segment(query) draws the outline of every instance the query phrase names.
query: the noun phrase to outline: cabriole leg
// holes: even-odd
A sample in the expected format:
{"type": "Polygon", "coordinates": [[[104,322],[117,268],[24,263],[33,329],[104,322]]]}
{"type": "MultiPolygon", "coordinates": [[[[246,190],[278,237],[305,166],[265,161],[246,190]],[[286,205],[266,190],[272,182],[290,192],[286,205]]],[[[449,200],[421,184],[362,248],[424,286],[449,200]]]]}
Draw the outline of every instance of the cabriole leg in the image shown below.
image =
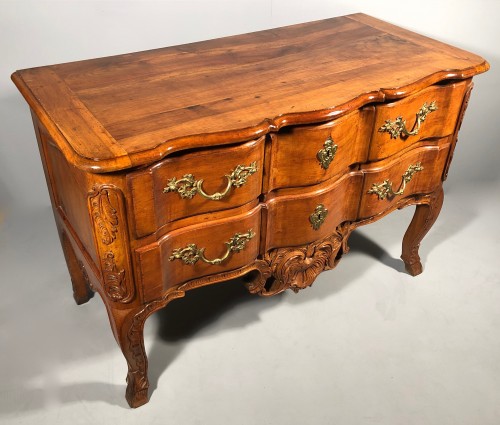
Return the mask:
{"type": "Polygon", "coordinates": [[[144,343],[143,330],[146,317],[143,317],[143,308],[129,310],[117,309],[107,306],[114,335],[123,354],[127,363],[128,369],[126,380],[127,384],[126,393],[126,399],[129,405],[134,408],[138,407],[148,402],[148,393],[149,383],[147,373],[148,363],[144,343]]]}
{"type": "Polygon", "coordinates": [[[162,298],[151,302],[141,307],[129,310],[117,309],[108,306],[108,310],[114,334],[117,341],[127,362],[128,369],[127,378],[126,399],[130,407],[136,408],[148,402],[148,394],[149,384],[147,372],[148,366],[148,362],[144,344],[144,338],[143,333],[145,321],[151,314],[167,305],[172,300],[184,296],[184,292],[180,291],[173,291],[162,298]]]}
{"type": "Polygon", "coordinates": [[[402,253],[401,257],[405,264],[405,268],[410,275],[415,276],[422,273],[422,266],[418,252],[421,241],[435,222],[440,212],[443,201],[443,190],[441,185],[431,196],[428,203],[417,205],[413,218],[404,236],[402,246],[402,253]]]}

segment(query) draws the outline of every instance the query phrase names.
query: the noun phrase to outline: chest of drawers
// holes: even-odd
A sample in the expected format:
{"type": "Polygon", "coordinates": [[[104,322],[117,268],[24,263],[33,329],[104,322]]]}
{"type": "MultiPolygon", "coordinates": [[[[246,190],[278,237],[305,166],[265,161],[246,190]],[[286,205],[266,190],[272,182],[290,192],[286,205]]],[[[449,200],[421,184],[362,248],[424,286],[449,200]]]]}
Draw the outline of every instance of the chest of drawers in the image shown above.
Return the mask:
{"type": "Polygon", "coordinates": [[[146,318],[173,300],[198,287],[245,276],[249,292],[268,297],[290,288],[296,292],[311,285],[320,272],[333,268],[348,250],[347,241],[352,230],[408,205],[417,205],[415,215],[403,239],[402,259],[411,275],[422,273],[418,250],[421,240],[437,218],[443,199],[442,183],[446,177],[472,86],[472,77],[490,68],[480,57],[361,14],[169,48],[18,71],[11,77],[30,106],[55,216],[77,303],[86,303],[97,291],[105,303],[113,332],[128,364],[126,399],[132,407],[148,402],[147,359],[142,336],[146,318]]]}

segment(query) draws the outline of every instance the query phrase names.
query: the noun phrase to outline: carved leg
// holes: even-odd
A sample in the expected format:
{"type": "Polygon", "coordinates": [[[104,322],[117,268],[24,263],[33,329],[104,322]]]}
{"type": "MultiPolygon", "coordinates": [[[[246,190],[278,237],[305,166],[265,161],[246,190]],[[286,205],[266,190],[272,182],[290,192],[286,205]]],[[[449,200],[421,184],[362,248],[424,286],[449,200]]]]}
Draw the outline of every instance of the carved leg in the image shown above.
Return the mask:
{"type": "Polygon", "coordinates": [[[127,362],[128,370],[126,380],[127,384],[126,393],[126,399],[130,407],[136,408],[148,402],[148,395],[149,383],[147,374],[148,364],[147,356],[145,350],[143,332],[146,316],[144,316],[144,310],[140,310],[136,313],[132,313],[121,329],[119,343],[121,349],[127,362]]]}
{"type": "Polygon", "coordinates": [[[73,292],[73,296],[77,304],[80,305],[86,303],[94,296],[94,292],[92,291],[87,273],[82,262],[78,260],[66,233],[63,230],[60,234],[60,238],[64,254],[72,282],[73,292]]]}
{"type": "Polygon", "coordinates": [[[443,190],[441,185],[435,192],[431,194],[430,198],[428,203],[417,205],[413,218],[404,236],[402,246],[402,253],[401,257],[405,264],[406,270],[410,275],[415,276],[422,273],[422,266],[418,252],[419,247],[422,240],[437,219],[443,203],[443,190]]]}
{"type": "Polygon", "coordinates": [[[148,402],[148,395],[149,383],[147,374],[148,362],[144,344],[143,330],[146,319],[153,313],[167,305],[172,300],[184,296],[184,291],[174,291],[169,293],[162,298],[151,302],[141,307],[130,310],[116,309],[108,306],[108,310],[114,334],[117,341],[127,362],[128,368],[127,378],[126,399],[130,407],[136,408],[148,402]]]}

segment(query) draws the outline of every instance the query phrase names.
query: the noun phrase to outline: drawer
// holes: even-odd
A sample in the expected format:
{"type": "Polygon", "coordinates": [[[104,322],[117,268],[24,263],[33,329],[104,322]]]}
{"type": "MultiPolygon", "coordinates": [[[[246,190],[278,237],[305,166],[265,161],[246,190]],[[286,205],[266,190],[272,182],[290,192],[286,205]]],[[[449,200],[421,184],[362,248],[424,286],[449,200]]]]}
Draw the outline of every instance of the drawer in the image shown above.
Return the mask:
{"type": "MultiPolygon", "coordinates": [[[[362,170],[365,175],[360,205],[359,218],[365,218],[376,215],[388,209],[402,198],[416,194],[424,194],[432,192],[437,186],[441,184],[444,168],[450,147],[450,143],[440,143],[436,146],[428,146],[414,149],[399,157],[387,159],[379,162],[365,165],[362,170]]],[[[441,140],[447,142],[448,138],[441,140]]]]}
{"type": "Polygon", "coordinates": [[[157,241],[136,250],[139,278],[142,284],[144,297],[147,301],[160,297],[165,290],[195,278],[235,269],[251,263],[256,259],[259,253],[261,218],[261,204],[235,217],[190,226],[168,233],[157,241]]]}
{"type": "Polygon", "coordinates": [[[200,150],[193,153],[180,154],[166,159],[147,170],[134,173],[128,176],[128,182],[132,196],[132,208],[134,215],[135,232],[138,238],[150,234],[169,222],[199,214],[227,209],[243,205],[255,199],[260,195],[262,186],[264,147],[264,137],[237,146],[200,150]]]}
{"type": "Polygon", "coordinates": [[[278,191],[276,197],[267,202],[268,210],[266,250],[278,247],[283,247],[303,245],[330,235],[334,233],[337,226],[344,221],[352,221],[356,219],[363,180],[363,175],[360,171],[349,173],[333,183],[323,184],[316,187],[298,190],[278,191]],[[282,194],[278,192],[292,192],[282,194]]]}
{"type": "Polygon", "coordinates": [[[431,86],[414,95],[395,102],[380,105],[376,106],[375,121],[373,129],[369,155],[369,160],[372,161],[386,158],[409,147],[423,139],[443,137],[450,135],[454,132],[458,116],[469,81],[465,80],[457,83],[431,86]]]}
{"type": "Polygon", "coordinates": [[[349,171],[349,166],[366,161],[370,136],[373,122],[374,108],[369,107],[362,110],[358,110],[338,119],[319,125],[312,125],[285,127],[276,134],[272,134],[272,153],[271,158],[269,190],[288,187],[300,187],[319,183],[341,173],[349,171]]]}

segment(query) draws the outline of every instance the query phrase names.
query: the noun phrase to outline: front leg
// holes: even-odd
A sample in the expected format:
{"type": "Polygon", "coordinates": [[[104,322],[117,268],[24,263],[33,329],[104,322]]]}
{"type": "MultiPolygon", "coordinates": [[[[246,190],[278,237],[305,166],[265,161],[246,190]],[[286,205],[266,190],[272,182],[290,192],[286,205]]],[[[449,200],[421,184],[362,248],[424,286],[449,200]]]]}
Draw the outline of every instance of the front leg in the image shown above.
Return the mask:
{"type": "Polygon", "coordinates": [[[127,378],[126,399],[130,407],[136,408],[148,402],[148,396],[149,382],[147,372],[148,366],[148,362],[144,344],[144,339],[143,332],[146,319],[156,311],[166,306],[172,300],[184,296],[184,291],[171,291],[161,298],[138,308],[124,310],[108,307],[110,319],[115,337],[119,345],[126,360],[128,368],[127,378]]]}
{"type": "Polygon", "coordinates": [[[404,236],[402,246],[402,253],[401,257],[405,264],[405,268],[410,275],[415,276],[422,273],[422,266],[418,251],[422,240],[437,219],[441,209],[444,195],[441,184],[438,189],[430,195],[429,202],[417,205],[413,218],[404,236]]]}

